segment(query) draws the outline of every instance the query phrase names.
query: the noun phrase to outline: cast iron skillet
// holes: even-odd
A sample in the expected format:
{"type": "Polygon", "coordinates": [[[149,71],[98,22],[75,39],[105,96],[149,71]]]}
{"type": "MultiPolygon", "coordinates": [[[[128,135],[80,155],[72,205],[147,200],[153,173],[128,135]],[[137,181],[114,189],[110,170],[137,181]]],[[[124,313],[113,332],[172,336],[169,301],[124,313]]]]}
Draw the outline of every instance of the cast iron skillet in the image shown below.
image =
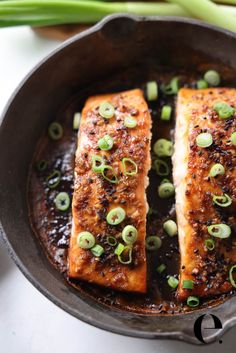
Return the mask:
{"type": "MultiPolygon", "coordinates": [[[[200,343],[194,334],[193,327],[196,319],[207,312],[218,316],[223,324],[223,329],[215,330],[208,330],[204,334],[205,341],[210,344],[236,323],[236,297],[231,298],[225,302],[207,311],[200,310],[185,314],[170,316],[143,315],[110,308],[100,304],[78,292],[72,287],[68,285],[48,261],[29,225],[26,191],[29,166],[39,137],[61,105],[86,85],[124,68],[154,61],[158,64],[171,66],[176,70],[183,68],[193,70],[200,64],[222,64],[225,68],[225,74],[236,74],[236,35],[230,32],[218,29],[197,21],[187,19],[149,17],[144,18],[122,15],[114,15],[108,17],[94,27],[70,39],[32,70],[14,94],[4,112],[0,133],[0,198],[1,202],[0,213],[1,225],[0,230],[12,257],[26,277],[47,297],[60,307],[81,320],[106,330],[125,335],[147,338],[167,338],[183,340],[193,343],[200,343]]],[[[212,319],[208,315],[204,322],[206,327],[212,327],[212,319]]]]}

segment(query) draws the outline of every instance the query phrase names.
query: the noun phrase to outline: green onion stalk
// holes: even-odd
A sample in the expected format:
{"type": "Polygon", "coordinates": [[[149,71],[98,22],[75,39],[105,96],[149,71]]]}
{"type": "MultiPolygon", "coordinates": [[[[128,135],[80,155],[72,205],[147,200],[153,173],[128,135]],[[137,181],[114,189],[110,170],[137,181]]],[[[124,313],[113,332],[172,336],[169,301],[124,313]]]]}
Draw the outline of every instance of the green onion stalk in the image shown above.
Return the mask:
{"type": "MultiPolygon", "coordinates": [[[[167,16],[195,17],[231,30],[236,32],[236,23],[235,19],[236,11],[236,7],[216,4],[208,0],[168,0],[169,3],[151,2],[113,2],[86,0],[2,0],[0,3],[0,27],[24,25],[41,26],[74,23],[93,24],[102,19],[104,16],[115,13],[125,13],[146,16],[150,15],[167,16]]],[[[221,0],[221,2],[232,5],[236,5],[236,0],[221,0]]]]}

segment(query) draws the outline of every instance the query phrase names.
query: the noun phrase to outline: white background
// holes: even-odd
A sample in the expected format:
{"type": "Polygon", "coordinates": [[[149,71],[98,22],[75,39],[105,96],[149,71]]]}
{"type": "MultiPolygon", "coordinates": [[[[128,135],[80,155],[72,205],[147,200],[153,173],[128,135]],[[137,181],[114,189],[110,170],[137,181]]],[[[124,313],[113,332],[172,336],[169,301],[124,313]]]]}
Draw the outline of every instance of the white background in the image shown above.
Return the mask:
{"type": "MultiPolygon", "coordinates": [[[[173,352],[177,353],[200,352],[219,353],[217,352],[231,353],[235,352],[236,334],[236,327],[224,336],[222,345],[218,343],[205,347],[191,346],[181,342],[162,340],[147,340],[124,337],[106,332],[90,326],[68,315],[45,298],[27,281],[9,258],[4,247],[0,241],[0,353],[88,353],[92,352],[101,353],[165,353],[173,352]]],[[[60,44],[37,36],[28,28],[12,28],[10,29],[0,29],[0,114],[12,92],[19,82],[36,63],[53,49],[60,44]]]]}

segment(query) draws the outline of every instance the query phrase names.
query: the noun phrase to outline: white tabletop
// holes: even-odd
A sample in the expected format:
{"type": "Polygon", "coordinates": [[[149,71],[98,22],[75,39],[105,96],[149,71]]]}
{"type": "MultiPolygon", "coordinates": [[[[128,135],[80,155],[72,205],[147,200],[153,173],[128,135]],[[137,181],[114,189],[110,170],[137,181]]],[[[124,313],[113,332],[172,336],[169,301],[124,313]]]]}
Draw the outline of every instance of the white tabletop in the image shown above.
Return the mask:
{"type": "MultiPolygon", "coordinates": [[[[206,347],[192,346],[181,342],[162,340],[148,340],[125,337],[109,333],[90,326],[72,317],[57,307],[36,290],[24,277],[9,257],[0,241],[0,353],[88,353],[92,352],[101,353],[166,353],[175,352],[188,353],[191,348],[192,353],[205,351],[206,347]]],[[[57,47],[59,43],[38,37],[28,28],[12,28],[10,29],[0,29],[0,114],[12,92],[19,82],[36,63],[53,49],[57,47]]],[[[235,352],[235,347],[236,327],[223,337],[223,344],[216,343],[207,347],[208,352],[213,353],[223,352],[230,353],[235,352]]]]}

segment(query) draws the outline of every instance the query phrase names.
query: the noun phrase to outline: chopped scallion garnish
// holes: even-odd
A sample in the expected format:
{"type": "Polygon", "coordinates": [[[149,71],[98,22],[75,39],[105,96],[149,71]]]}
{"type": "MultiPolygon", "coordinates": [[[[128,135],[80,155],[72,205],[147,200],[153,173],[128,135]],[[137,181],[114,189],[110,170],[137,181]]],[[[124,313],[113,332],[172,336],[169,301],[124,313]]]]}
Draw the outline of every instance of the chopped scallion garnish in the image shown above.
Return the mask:
{"type": "Polygon", "coordinates": [[[95,238],[93,234],[87,231],[83,231],[78,234],[77,241],[78,246],[83,249],[88,249],[92,248],[95,244],[95,238]]]}
{"type": "Polygon", "coordinates": [[[172,107],[168,105],[164,105],[162,108],[161,113],[161,120],[165,121],[169,121],[171,119],[172,107]]]}
{"type": "Polygon", "coordinates": [[[165,271],[166,267],[166,265],[164,264],[162,264],[157,267],[157,272],[160,274],[165,271]]]}
{"type": "Polygon", "coordinates": [[[213,141],[213,138],[211,134],[209,133],[200,133],[196,138],[196,142],[198,147],[206,148],[212,145],[213,141]]]}
{"type": "Polygon", "coordinates": [[[63,134],[63,129],[61,124],[57,122],[53,122],[49,125],[48,130],[49,137],[53,140],[58,140],[62,138],[63,134]]]}
{"type": "Polygon", "coordinates": [[[108,119],[112,118],[114,116],[115,112],[114,106],[110,103],[108,102],[105,102],[101,103],[101,104],[99,108],[99,113],[103,118],[108,119]]]}
{"type": "Polygon", "coordinates": [[[40,172],[44,171],[45,169],[46,171],[47,166],[47,162],[44,160],[39,160],[36,164],[37,170],[40,172]]]}
{"type": "Polygon", "coordinates": [[[104,136],[98,140],[98,145],[101,150],[106,150],[104,151],[110,150],[112,149],[114,142],[113,138],[108,134],[104,136]]]}
{"type": "Polygon", "coordinates": [[[217,205],[221,207],[227,207],[231,205],[232,204],[232,200],[229,195],[225,194],[224,194],[220,196],[214,195],[213,196],[213,202],[217,205]]]}
{"type": "Polygon", "coordinates": [[[95,245],[94,245],[91,249],[92,254],[96,257],[100,257],[104,252],[104,249],[101,245],[97,244],[95,245]]]}
{"type": "Polygon", "coordinates": [[[197,81],[197,88],[200,89],[204,89],[208,88],[208,83],[203,79],[201,79],[197,81]]]}
{"type": "Polygon", "coordinates": [[[231,234],[231,229],[228,225],[224,224],[214,224],[210,226],[209,225],[207,229],[209,234],[217,238],[224,239],[228,238],[231,234]]]}
{"type": "Polygon", "coordinates": [[[219,85],[221,80],[220,76],[218,72],[214,70],[208,70],[204,75],[204,80],[210,85],[208,86],[212,86],[214,87],[219,85]]]}
{"type": "Polygon", "coordinates": [[[168,165],[167,162],[164,161],[160,159],[155,159],[153,163],[153,166],[157,174],[157,175],[161,176],[165,176],[169,175],[170,170],[168,165]]]}
{"type": "Polygon", "coordinates": [[[138,170],[138,166],[137,165],[132,159],[128,158],[124,158],[122,159],[122,163],[124,170],[124,174],[129,176],[133,176],[137,174],[138,170]]]}
{"type": "Polygon", "coordinates": [[[73,122],[73,128],[74,130],[78,130],[79,128],[80,123],[81,119],[81,114],[80,112],[76,112],[74,115],[73,122]]]}
{"type": "Polygon", "coordinates": [[[175,189],[173,184],[169,182],[163,182],[159,185],[158,190],[158,194],[160,198],[168,198],[174,195],[175,193],[175,189]]]}
{"type": "Polygon", "coordinates": [[[198,297],[194,296],[189,296],[187,299],[187,305],[190,307],[195,307],[199,306],[199,304],[200,302],[198,297]]]}
{"type": "Polygon", "coordinates": [[[170,287],[174,289],[178,286],[179,282],[179,280],[173,276],[171,276],[169,277],[167,282],[170,287]]]}
{"type": "Polygon", "coordinates": [[[215,102],[213,109],[218,113],[219,117],[219,118],[223,119],[227,119],[231,117],[235,112],[235,108],[226,103],[220,102],[216,103],[215,102]]]}
{"type": "Polygon", "coordinates": [[[178,230],[177,229],[177,225],[175,221],[171,220],[167,220],[165,223],[164,221],[163,228],[168,235],[171,236],[171,237],[176,235],[178,230]]]}
{"type": "Polygon", "coordinates": [[[156,236],[148,236],[146,239],[145,243],[146,247],[147,250],[152,251],[156,250],[160,248],[162,244],[162,239],[161,241],[160,237],[156,236]]]}
{"type": "Polygon", "coordinates": [[[158,85],[156,81],[151,81],[147,83],[146,88],[147,99],[148,101],[152,101],[157,100],[158,96],[158,85]]]}
{"type": "Polygon", "coordinates": [[[111,209],[107,215],[106,219],[108,224],[113,225],[117,225],[119,224],[125,219],[126,215],[126,214],[125,210],[121,207],[117,207],[112,209],[111,209]]]}
{"type": "Polygon", "coordinates": [[[183,280],[182,287],[184,289],[193,289],[194,283],[192,280],[183,280]]]}
{"type": "Polygon", "coordinates": [[[131,116],[126,116],[124,119],[124,126],[128,128],[132,128],[136,127],[137,123],[137,122],[136,118],[135,118],[131,116]]]}
{"type": "Polygon", "coordinates": [[[236,265],[234,265],[230,268],[229,273],[229,278],[231,283],[234,288],[236,288],[236,284],[235,280],[233,276],[233,273],[236,269],[236,265]]]}
{"type": "Polygon", "coordinates": [[[230,138],[231,142],[235,147],[236,145],[236,132],[235,132],[233,133],[232,133],[230,138]]]}
{"type": "Polygon", "coordinates": [[[169,84],[165,85],[162,86],[162,90],[164,94],[169,95],[174,95],[178,93],[179,87],[179,79],[178,77],[174,77],[170,82],[169,84]]]}
{"type": "Polygon", "coordinates": [[[225,169],[223,165],[219,163],[217,163],[213,165],[210,170],[209,176],[211,177],[215,177],[219,175],[224,175],[225,171],[225,169]]]}
{"type": "Polygon", "coordinates": [[[153,148],[155,154],[159,157],[171,157],[173,153],[174,149],[173,147],[173,143],[167,139],[161,138],[156,141],[153,148]]]}
{"type": "Polygon", "coordinates": [[[125,243],[127,244],[131,244],[135,243],[138,237],[138,233],[137,229],[133,226],[132,225],[128,225],[123,229],[122,233],[122,237],[125,243]]]}
{"type": "Polygon", "coordinates": [[[118,256],[118,258],[119,262],[125,265],[130,264],[132,261],[132,247],[130,246],[125,246],[122,252],[118,256]]]}
{"type": "Polygon", "coordinates": [[[215,246],[215,242],[214,240],[209,238],[210,239],[206,239],[204,243],[207,249],[211,251],[214,250],[215,246]]]}
{"type": "Polygon", "coordinates": [[[55,203],[56,208],[61,211],[67,211],[70,205],[70,198],[68,193],[64,192],[60,192],[56,197],[54,201],[55,203]]]}
{"type": "Polygon", "coordinates": [[[111,183],[116,184],[118,183],[118,179],[113,167],[111,166],[106,165],[102,167],[102,169],[101,173],[104,179],[111,183]]]}
{"type": "Polygon", "coordinates": [[[46,180],[47,184],[47,186],[51,189],[52,189],[56,188],[59,184],[61,179],[61,175],[60,171],[56,170],[54,170],[47,178],[46,180]]]}
{"type": "Polygon", "coordinates": [[[117,241],[115,237],[111,236],[107,236],[107,243],[111,246],[116,246],[117,245],[117,241]]]}
{"type": "Polygon", "coordinates": [[[92,158],[92,170],[96,173],[102,173],[105,163],[104,159],[102,159],[104,158],[98,155],[93,155],[92,158]]]}

